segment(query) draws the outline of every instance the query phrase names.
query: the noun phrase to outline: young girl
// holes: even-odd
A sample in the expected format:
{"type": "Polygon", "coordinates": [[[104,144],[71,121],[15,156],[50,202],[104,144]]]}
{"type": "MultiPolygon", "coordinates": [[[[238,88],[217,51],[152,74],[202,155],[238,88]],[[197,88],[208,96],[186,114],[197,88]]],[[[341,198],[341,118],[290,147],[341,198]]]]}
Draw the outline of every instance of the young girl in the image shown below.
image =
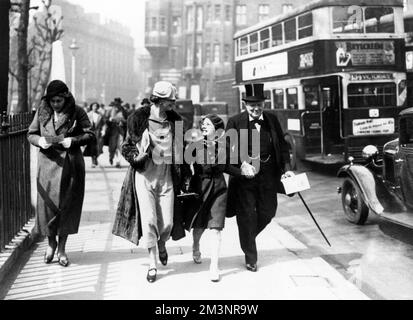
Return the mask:
{"type": "Polygon", "coordinates": [[[214,282],[219,281],[219,270],[218,261],[221,242],[221,232],[224,226],[226,212],[227,190],[227,185],[224,176],[224,172],[234,175],[241,175],[240,169],[230,165],[226,164],[225,153],[223,153],[225,146],[222,139],[224,131],[224,123],[222,119],[215,114],[207,114],[201,121],[201,128],[203,139],[194,143],[202,143],[202,152],[196,152],[195,159],[193,166],[194,175],[191,184],[192,190],[197,192],[200,196],[198,200],[191,203],[192,209],[188,210],[185,219],[185,226],[187,230],[193,229],[193,261],[198,264],[201,263],[200,239],[206,228],[211,231],[211,249],[210,280],[214,282]]]}

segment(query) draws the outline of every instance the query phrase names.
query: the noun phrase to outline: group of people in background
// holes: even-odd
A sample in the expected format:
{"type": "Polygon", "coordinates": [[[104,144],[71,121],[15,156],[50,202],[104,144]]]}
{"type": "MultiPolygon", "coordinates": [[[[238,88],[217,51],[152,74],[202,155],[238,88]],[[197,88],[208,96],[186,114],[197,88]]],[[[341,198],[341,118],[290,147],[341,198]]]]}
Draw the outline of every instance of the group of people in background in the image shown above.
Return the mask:
{"type": "Polygon", "coordinates": [[[257,256],[256,237],[270,223],[277,209],[277,193],[285,193],[280,178],[290,175],[288,147],[276,115],[263,110],[265,98],[262,84],[248,84],[243,102],[245,111],[230,118],[226,126],[221,118],[215,114],[209,114],[202,118],[200,125],[202,135],[199,141],[193,142],[180,141],[175,135],[175,128],[183,119],[174,108],[177,97],[177,90],[171,83],[164,81],[155,82],[150,98],[142,100],[142,106],[128,115],[122,105],[122,99],[116,98],[107,109],[96,103],[91,104],[88,112],[76,105],[73,97],[63,82],[56,80],[50,83],[28,131],[28,141],[39,148],[37,187],[38,194],[36,226],[40,234],[48,237],[48,245],[44,257],[44,263],[51,263],[57,249],[57,260],[63,266],[69,266],[69,261],[65,249],[68,235],[78,232],[85,188],[85,165],[83,155],[90,155],[94,166],[104,144],[109,146],[109,162],[120,167],[120,156],[124,157],[129,164],[122,187],[117,209],[115,213],[112,233],[148,250],[149,265],[146,277],[150,283],[157,279],[158,258],[162,265],[168,265],[168,254],[166,244],[169,239],[178,240],[186,236],[186,230],[192,233],[192,259],[195,264],[202,263],[200,241],[205,230],[211,231],[210,281],[220,281],[219,258],[222,231],[225,225],[225,218],[236,216],[241,249],[244,253],[246,270],[257,272],[257,256]],[[241,131],[248,130],[247,148],[250,158],[243,161],[242,148],[222,140],[227,130],[234,130],[242,144],[241,131]],[[194,154],[191,161],[179,158],[174,148],[191,149],[191,143],[200,143],[203,152],[194,154]],[[251,153],[254,143],[260,144],[259,155],[251,153]],[[158,161],[156,153],[160,153],[168,161],[158,161]],[[224,177],[224,173],[229,174],[229,183],[224,177]],[[237,161],[229,161],[235,155],[237,161]]]}
{"type": "MultiPolygon", "coordinates": [[[[120,162],[121,152],[121,146],[126,136],[126,127],[127,119],[136,109],[135,103],[131,105],[128,103],[123,104],[122,98],[117,97],[107,106],[104,105],[97,102],[93,102],[89,104],[84,103],[83,107],[92,125],[92,129],[95,134],[95,138],[84,148],[83,155],[92,159],[92,168],[95,168],[98,164],[98,158],[103,152],[103,146],[107,146],[109,153],[109,161],[110,165],[114,165],[119,169],[121,166],[120,162]]],[[[149,99],[145,98],[141,101],[141,107],[150,104],[149,99]]]]}

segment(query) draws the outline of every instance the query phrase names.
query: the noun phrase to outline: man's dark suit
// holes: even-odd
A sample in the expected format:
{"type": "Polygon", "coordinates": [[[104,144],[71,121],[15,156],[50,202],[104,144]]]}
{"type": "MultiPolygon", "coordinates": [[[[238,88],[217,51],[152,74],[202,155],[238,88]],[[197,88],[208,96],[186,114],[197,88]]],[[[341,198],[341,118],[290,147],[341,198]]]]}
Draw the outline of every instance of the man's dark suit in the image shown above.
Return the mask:
{"type": "MultiPolygon", "coordinates": [[[[265,159],[260,164],[260,168],[258,174],[253,178],[249,179],[243,176],[231,176],[228,184],[227,217],[231,217],[236,215],[239,233],[241,247],[245,254],[246,264],[256,264],[257,260],[257,251],[255,239],[258,234],[267,226],[275,215],[277,207],[277,193],[285,193],[284,189],[280,180],[282,175],[285,171],[286,164],[289,164],[289,150],[280,125],[276,115],[270,111],[263,111],[263,118],[264,120],[261,126],[260,135],[260,141],[261,159],[265,159]]],[[[251,123],[247,111],[232,117],[228,121],[226,130],[236,129],[240,138],[240,129],[248,129],[251,133],[251,127],[255,129],[255,125],[251,123]]],[[[241,148],[234,148],[232,141],[228,145],[227,154],[233,156],[234,149],[240,151],[241,148]]],[[[237,166],[241,166],[241,157],[238,153],[238,161],[237,166]]],[[[249,150],[251,150],[251,142],[249,142],[249,150]]],[[[243,142],[238,139],[241,144],[243,142]]]]}

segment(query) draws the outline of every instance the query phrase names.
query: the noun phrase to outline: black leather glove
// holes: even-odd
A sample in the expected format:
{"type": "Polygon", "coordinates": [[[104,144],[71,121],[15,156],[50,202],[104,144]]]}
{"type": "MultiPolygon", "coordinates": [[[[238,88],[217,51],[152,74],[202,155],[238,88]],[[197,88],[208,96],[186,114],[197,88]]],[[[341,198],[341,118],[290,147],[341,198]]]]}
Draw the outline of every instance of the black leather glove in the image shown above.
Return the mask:
{"type": "Polygon", "coordinates": [[[147,153],[141,153],[134,157],[133,162],[133,167],[138,170],[143,170],[147,159],[149,158],[149,154],[147,153]]]}

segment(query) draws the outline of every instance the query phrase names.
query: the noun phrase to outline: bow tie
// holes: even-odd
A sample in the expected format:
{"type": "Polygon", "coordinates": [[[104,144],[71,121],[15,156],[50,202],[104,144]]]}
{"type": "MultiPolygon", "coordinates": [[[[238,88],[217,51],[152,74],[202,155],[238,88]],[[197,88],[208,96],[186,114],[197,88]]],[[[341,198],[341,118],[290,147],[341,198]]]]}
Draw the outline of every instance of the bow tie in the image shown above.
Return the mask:
{"type": "Polygon", "coordinates": [[[261,127],[263,125],[264,121],[259,119],[254,119],[250,121],[252,124],[259,124],[261,127]]]}

